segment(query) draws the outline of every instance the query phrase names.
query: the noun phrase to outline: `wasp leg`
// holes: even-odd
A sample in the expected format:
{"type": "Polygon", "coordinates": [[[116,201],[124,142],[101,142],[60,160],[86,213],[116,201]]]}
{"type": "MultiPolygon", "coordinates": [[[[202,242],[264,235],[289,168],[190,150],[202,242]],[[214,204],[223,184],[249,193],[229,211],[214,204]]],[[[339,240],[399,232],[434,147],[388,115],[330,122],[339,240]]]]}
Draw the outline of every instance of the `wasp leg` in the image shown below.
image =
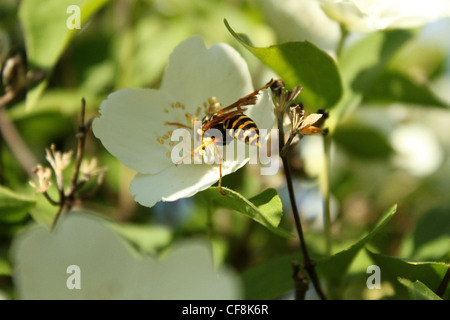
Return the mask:
{"type": "Polygon", "coordinates": [[[214,139],[212,139],[205,142],[194,150],[189,154],[184,157],[180,160],[175,163],[176,166],[181,163],[186,159],[198,153],[202,150],[209,145],[214,142],[214,139]]]}
{"type": "MultiPolygon", "coordinates": [[[[227,194],[222,190],[221,185],[222,187],[222,166],[223,158],[216,144],[214,143],[215,150],[218,156],[219,160],[219,175],[218,190],[220,193],[221,194],[225,196],[227,194]]],[[[213,141],[215,140],[213,139],[212,139],[213,141]]]]}

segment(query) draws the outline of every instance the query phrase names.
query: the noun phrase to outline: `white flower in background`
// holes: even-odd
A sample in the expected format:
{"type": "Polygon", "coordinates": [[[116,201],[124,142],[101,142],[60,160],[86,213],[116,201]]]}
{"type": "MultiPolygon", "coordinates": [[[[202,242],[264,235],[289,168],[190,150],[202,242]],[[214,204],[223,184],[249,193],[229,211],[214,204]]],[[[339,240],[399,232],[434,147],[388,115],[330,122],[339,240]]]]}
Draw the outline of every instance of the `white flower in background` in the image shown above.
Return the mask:
{"type": "MultiPolygon", "coordinates": [[[[296,194],[297,198],[296,202],[303,219],[306,221],[311,229],[317,231],[323,231],[324,227],[324,203],[323,194],[318,183],[299,182],[296,194]]],[[[330,215],[331,221],[335,220],[339,211],[339,205],[337,199],[332,195],[330,195],[330,215]]]]}
{"type": "Polygon", "coordinates": [[[447,0],[429,0],[425,1],[421,0],[320,0],[323,10],[332,18],[346,26],[349,31],[362,33],[391,28],[406,28],[417,27],[438,19],[450,16],[450,2],[447,0]]]}
{"type": "Polygon", "coordinates": [[[265,16],[268,23],[273,27],[276,32],[280,42],[295,41],[307,41],[311,42],[320,48],[332,54],[337,46],[341,32],[339,24],[327,16],[322,9],[318,0],[264,0],[261,4],[265,16]]]}
{"type": "MultiPolygon", "coordinates": [[[[180,143],[171,141],[172,132],[178,128],[167,123],[180,123],[192,127],[192,119],[197,118],[201,120],[206,113],[206,109],[212,98],[216,97],[223,107],[229,105],[253,91],[249,70],[243,58],[232,48],[225,44],[216,44],[207,49],[199,36],[193,36],[179,44],[171,55],[159,90],[151,89],[125,89],[112,93],[100,106],[101,116],[93,122],[93,133],[100,139],[107,150],[124,164],[138,172],[131,183],[130,190],[140,204],[151,207],[158,201],[173,201],[191,196],[209,187],[219,180],[219,166],[215,164],[180,164],[176,166],[171,159],[172,148],[180,143]]],[[[246,114],[251,117],[260,129],[271,129],[274,122],[273,106],[268,89],[259,94],[256,105],[248,107],[246,114]]],[[[257,150],[256,147],[250,147],[248,157],[240,161],[224,156],[222,168],[223,175],[231,173],[242,167],[257,150]]],[[[195,133],[190,129],[189,134],[193,138],[195,133]]]]}
{"type": "Polygon", "coordinates": [[[304,162],[304,168],[308,175],[312,177],[318,177],[322,172],[324,167],[325,159],[323,141],[323,137],[318,135],[311,136],[306,136],[302,138],[300,150],[301,156],[304,162]]]}
{"type": "Polygon", "coordinates": [[[241,290],[239,280],[231,270],[220,268],[215,268],[210,244],[205,241],[197,240],[186,241],[177,245],[163,258],[157,259],[148,255],[144,256],[130,250],[130,246],[101,219],[82,212],[75,212],[63,219],[53,232],[41,226],[34,226],[19,234],[14,240],[11,252],[14,266],[14,282],[19,299],[68,300],[104,300],[143,299],[150,300],[239,299],[241,290]],[[68,268],[71,266],[79,267],[78,272],[68,268]],[[79,285],[79,289],[73,289],[74,285],[79,285]]]}
{"type": "Polygon", "coordinates": [[[391,143],[396,152],[396,156],[394,159],[395,164],[412,174],[421,177],[431,174],[439,168],[444,159],[443,151],[437,140],[437,138],[433,131],[428,127],[419,123],[411,123],[402,125],[395,129],[390,136],[391,143]]]}

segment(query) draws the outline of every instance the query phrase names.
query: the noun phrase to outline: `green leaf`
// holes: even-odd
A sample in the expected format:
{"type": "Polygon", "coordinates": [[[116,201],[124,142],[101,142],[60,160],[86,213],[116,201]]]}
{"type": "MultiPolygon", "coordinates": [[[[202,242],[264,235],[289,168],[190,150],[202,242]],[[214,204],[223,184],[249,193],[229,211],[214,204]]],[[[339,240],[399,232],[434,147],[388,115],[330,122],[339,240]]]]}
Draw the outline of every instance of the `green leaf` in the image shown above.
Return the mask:
{"type": "Polygon", "coordinates": [[[393,205],[387,212],[378,222],[374,229],[353,245],[347,249],[325,258],[321,260],[317,261],[317,271],[321,274],[320,279],[326,279],[330,285],[338,287],[342,285],[346,274],[353,260],[359,252],[391,219],[395,213],[397,206],[393,205]]]}
{"type": "Polygon", "coordinates": [[[29,210],[33,208],[36,202],[34,199],[12,191],[0,185],[0,222],[12,223],[17,222],[23,220],[26,216],[29,210]]]}
{"type": "MultiPolygon", "coordinates": [[[[36,198],[36,205],[30,210],[30,214],[35,222],[50,229],[52,225],[57,211],[57,207],[53,205],[42,195],[38,195],[36,198]]],[[[55,199],[57,199],[57,189],[54,184],[49,188],[48,193],[55,199]]]]}
{"type": "Polygon", "coordinates": [[[342,54],[340,61],[340,65],[342,77],[354,92],[364,93],[371,89],[387,65],[394,56],[415,34],[414,31],[397,29],[399,30],[393,30],[373,33],[352,46],[342,54]]]}
{"type": "Polygon", "coordinates": [[[0,276],[11,276],[12,274],[12,269],[9,262],[5,257],[1,257],[0,255],[0,276]]]}
{"type": "Polygon", "coordinates": [[[443,206],[434,208],[422,215],[417,222],[412,235],[413,243],[413,247],[412,258],[419,260],[435,260],[446,256],[450,251],[450,214],[449,216],[450,208],[447,206],[443,206]]]}
{"type": "Polygon", "coordinates": [[[350,47],[341,54],[339,66],[342,78],[344,93],[341,99],[330,114],[330,117],[327,122],[330,132],[334,132],[340,119],[354,110],[362,101],[364,94],[372,90],[377,81],[389,62],[395,55],[407,42],[413,38],[415,32],[408,30],[389,30],[391,31],[376,32],[369,35],[350,47]]]}
{"type": "Polygon", "coordinates": [[[440,99],[424,84],[417,83],[407,75],[393,70],[390,70],[383,73],[377,80],[372,87],[365,95],[364,100],[370,102],[380,102],[384,103],[401,102],[415,104],[420,104],[424,106],[429,106],[446,108],[448,105],[440,99]]]}
{"type": "MultiPolygon", "coordinates": [[[[400,258],[383,255],[366,250],[373,262],[380,267],[381,275],[381,280],[390,282],[394,288],[395,292],[394,298],[399,299],[404,299],[408,297],[408,291],[403,284],[398,282],[398,278],[403,278],[412,281],[419,281],[435,291],[439,286],[448,268],[448,264],[437,262],[422,262],[408,261],[400,258]]],[[[449,287],[443,296],[448,298],[450,294],[450,290],[449,287]]]]}
{"type": "Polygon", "coordinates": [[[337,128],[333,136],[335,142],[349,153],[355,156],[367,159],[376,159],[387,160],[392,155],[393,150],[389,142],[384,135],[381,134],[377,129],[357,124],[350,124],[348,125],[344,125],[337,128]]]}
{"type": "Polygon", "coordinates": [[[413,282],[407,279],[403,278],[399,278],[398,281],[405,286],[408,290],[409,295],[412,300],[443,300],[439,296],[434,293],[431,289],[421,282],[417,280],[413,282]]]}
{"type": "Polygon", "coordinates": [[[217,187],[212,187],[202,192],[202,194],[216,206],[227,208],[243,214],[251,218],[264,226],[273,232],[281,236],[288,237],[292,236],[290,233],[282,229],[278,228],[280,222],[283,214],[281,201],[275,189],[270,188],[249,200],[237,192],[227,188],[223,187],[222,188],[226,195],[224,196],[220,194],[217,187]]]}
{"type": "MultiPolygon", "coordinates": [[[[303,258],[299,248],[292,248],[293,252],[284,253],[279,253],[275,256],[263,260],[243,271],[241,275],[244,291],[244,299],[249,300],[268,300],[277,299],[291,292],[294,288],[294,281],[292,277],[293,272],[292,261],[296,261],[299,265],[303,265],[303,258]]],[[[314,232],[310,233],[305,233],[305,239],[309,254],[314,260],[323,255],[325,251],[325,242],[322,235],[314,232]]],[[[312,287],[311,282],[309,287],[312,287]]]]}
{"type": "Polygon", "coordinates": [[[58,0],[49,0],[45,1],[31,0],[25,0],[20,3],[19,16],[23,29],[27,52],[27,57],[31,68],[41,68],[46,71],[47,78],[28,92],[27,97],[27,108],[31,108],[45,89],[50,75],[54,66],[62,54],[72,38],[78,30],[68,28],[68,22],[72,22],[74,12],[68,11],[68,7],[72,5],[78,6],[80,10],[80,26],[83,26],[90,17],[110,0],[74,0],[69,2],[58,0]]]}
{"type": "Polygon", "coordinates": [[[289,42],[278,45],[266,47],[255,47],[250,44],[248,40],[234,31],[225,19],[225,24],[231,34],[247,49],[265,64],[278,74],[289,87],[302,86],[301,100],[310,111],[315,111],[320,108],[324,107],[328,109],[332,107],[340,99],[342,92],[341,80],[338,69],[334,60],[325,52],[321,50],[313,44],[307,41],[297,42],[289,42]]]}
{"type": "Polygon", "coordinates": [[[262,300],[277,299],[294,288],[294,282],[292,278],[292,269],[291,262],[294,258],[298,260],[299,253],[293,253],[289,254],[263,261],[259,264],[243,272],[241,277],[242,279],[244,290],[244,299],[249,300],[262,300]]]}
{"type": "MultiPolygon", "coordinates": [[[[10,241],[4,241],[0,247],[0,277],[3,276],[10,276],[13,274],[13,270],[11,264],[9,254],[10,256],[10,249],[9,242],[10,241]],[[7,242],[8,242],[8,246],[7,243],[7,242]]],[[[2,288],[2,285],[0,285],[0,288],[2,288]]]]}

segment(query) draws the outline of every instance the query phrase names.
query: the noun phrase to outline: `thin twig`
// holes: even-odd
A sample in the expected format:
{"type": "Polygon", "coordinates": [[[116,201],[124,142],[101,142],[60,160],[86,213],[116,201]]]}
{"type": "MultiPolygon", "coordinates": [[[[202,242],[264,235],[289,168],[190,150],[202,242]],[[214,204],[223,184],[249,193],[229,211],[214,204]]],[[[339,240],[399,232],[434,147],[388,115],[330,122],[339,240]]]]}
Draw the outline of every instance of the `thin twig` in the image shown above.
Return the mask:
{"type": "Polygon", "coordinates": [[[12,91],[10,91],[4,94],[0,99],[0,132],[10,149],[13,154],[19,163],[26,172],[30,178],[33,176],[33,169],[37,161],[32,153],[23,140],[16,128],[12,122],[9,118],[6,109],[6,104],[10,102],[15,97],[12,91]]]}
{"type": "Polygon", "coordinates": [[[33,177],[33,168],[37,162],[35,157],[23,140],[13,123],[9,118],[6,110],[6,106],[20,96],[30,87],[41,80],[44,76],[40,70],[26,71],[23,55],[17,54],[8,58],[0,68],[2,69],[1,80],[6,92],[0,98],[0,133],[8,145],[15,158],[27,173],[29,177],[33,177]]]}
{"type": "Polygon", "coordinates": [[[82,100],[82,104],[80,122],[77,134],[78,140],[77,153],[75,166],[70,185],[67,196],[70,196],[76,191],[77,187],[77,183],[79,175],[81,164],[84,154],[84,150],[86,138],[86,134],[88,130],[85,124],[85,111],[86,103],[84,97],[82,100]]]}
{"type": "Polygon", "coordinates": [[[47,191],[46,191],[42,193],[44,196],[49,202],[50,203],[53,205],[58,206],[60,203],[59,202],[54,200],[48,193],[47,191]]]}
{"type": "Polygon", "coordinates": [[[330,159],[331,139],[327,136],[323,135],[324,151],[324,163],[322,181],[321,180],[322,187],[322,191],[324,196],[323,203],[324,209],[323,213],[324,217],[324,229],[325,233],[326,241],[325,251],[327,255],[330,255],[332,251],[331,232],[331,218],[330,195],[330,159]]]}
{"type": "Polygon", "coordinates": [[[58,205],[58,211],[56,213],[52,223],[51,229],[54,230],[55,227],[60,216],[63,211],[64,206],[64,202],[59,202],[58,205]]]}
{"type": "Polygon", "coordinates": [[[83,159],[87,132],[89,131],[92,121],[85,122],[85,114],[86,102],[84,98],[82,98],[81,113],[80,122],[76,136],[77,136],[78,140],[77,152],[75,165],[73,173],[69,187],[67,191],[64,190],[64,186],[58,183],[58,187],[60,194],[60,200],[58,204],[58,211],[55,216],[52,226],[54,228],[59,218],[64,210],[69,211],[72,207],[75,200],[75,195],[78,190],[84,185],[85,181],[78,182],[81,164],[83,159]]]}
{"type": "MultiPolygon", "coordinates": [[[[295,196],[288,158],[285,154],[285,156],[281,156],[285,174],[290,200],[294,218],[296,228],[299,238],[300,246],[303,257],[303,266],[308,273],[317,293],[322,300],[325,300],[326,298],[321,288],[317,275],[315,271],[315,264],[310,258],[306,245],[304,238],[300,217],[296,203],[295,196]]],[[[283,121],[282,117],[278,117],[279,141],[279,150],[282,150],[284,146],[285,141],[283,126],[283,121]]]]}

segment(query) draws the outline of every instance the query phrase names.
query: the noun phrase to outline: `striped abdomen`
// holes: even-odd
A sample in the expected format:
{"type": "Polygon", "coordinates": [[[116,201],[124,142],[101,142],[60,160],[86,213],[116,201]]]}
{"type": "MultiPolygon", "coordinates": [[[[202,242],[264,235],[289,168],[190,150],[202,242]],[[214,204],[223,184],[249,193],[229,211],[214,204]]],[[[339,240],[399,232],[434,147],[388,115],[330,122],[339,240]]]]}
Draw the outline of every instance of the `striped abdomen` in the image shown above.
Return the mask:
{"type": "Polygon", "coordinates": [[[241,141],[247,144],[252,145],[259,146],[259,129],[251,118],[246,115],[242,113],[237,113],[232,117],[224,121],[222,126],[229,136],[241,141]]]}

